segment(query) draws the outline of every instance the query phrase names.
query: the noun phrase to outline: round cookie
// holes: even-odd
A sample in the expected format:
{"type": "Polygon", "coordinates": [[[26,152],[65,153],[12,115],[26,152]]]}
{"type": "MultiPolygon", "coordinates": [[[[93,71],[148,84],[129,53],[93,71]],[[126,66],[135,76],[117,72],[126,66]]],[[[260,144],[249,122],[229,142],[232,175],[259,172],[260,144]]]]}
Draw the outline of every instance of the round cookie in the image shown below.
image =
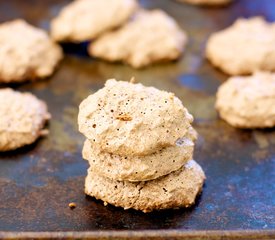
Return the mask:
{"type": "Polygon", "coordinates": [[[216,106],[221,118],[228,122],[231,126],[242,128],[258,128],[275,127],[275,74],[270,73],[258,72],[251,76],[241,77],[239,76],[231,78],[219,87],[217,94],[216,106]]]}
{"type": "Polygon", "coordinates": [[[23,93],[17,92],[11,89],[5,88],[7,89],[0,89],[0,152],[14,150],[21,147],[32,143],[36,141],[39,137],[44,135],[48,133],[48,131],[43,129],[46,121],[50,119],[50,114],[48,113],[46,104],[42,101],[38,99],[33,95],[29,93],[23,93]]]}
{"type": "Polygon", "coordinates": [[[190,126],[190,130],[186,136],[177,141],[176,145],[161,149],[154,153],[149,155],[138,157],[130,157],[106,153],[107,152],[102,152],[93,143],[86,139],[83,149],[83,158],[89,161],[90,165],[90,170],[100,175],[114,180],[135,182],[138,181],[145,181],[152,180],[170,173],[179,169],[188,161],[193,158],[194,143],[193,139],[197,136],[192,134],[196,131],[190,126]]]}
{"type": "Polygon", "coordinates": [[[48,36],[45,31],[34,27],[25,22],[24,20],[18,19],[0,25],[0,82],[8,83],[11,82],[21,82],[27,80],[32,80],[38,78],[44,78],[50,76],[53,72],[59,61],[63,58],[62,48],[52,41],[48,36]]]}
{"type": "Polygon", "coordinates": [[[275,24],[267,23],[262,17],[255,17],[250,19],[239,19],[231,26],[226,29],[211,35],[207,43],[206,50],[206,56],[214,66],[219,68],[226,73],[232,75],[237,75],[250,74],[258,70],[263,70],[270,71],[275,70],[275,24]]]}
{"type": "Polygon", "coordinates": [[[143,182],[136,182],[136,183],[125,181],[117,181],[102,177],[96,173],[88,169],[88,175],[85,182],[85,192],[86,194],[102,200],[105,204],[109,203],[115,206],[127,209],[131,208],[145,212],[150,212],[154,210],[158,210],[172,208],[188,207],[194,204],[197,195],[201,192],[205,178],[204,172],[198,164],[193,159],[188,162],[181,169],[166,176],[151,181],[143,182]]]}
{"type": "Polygon", "coordinates": [[[146,87],[141,84],[136,84],[112,79],[107,81],[104,88],[91,95],[81,103],[78,117],[79,131],[85,135],[90,141],[94,141],[101,150],[109,153],[128,156],[133,155],[147,155],[153,153],[162,148],[174,145],[178,139],[185,135],[189,128],[193,118],[183,106],[180,100],[171,93],[159,90],[153,87],[146,87]]]}
{"type": "Polygon", "coordinates": [[[184,2],[196,5],[212,5],[214,6],[219,5],[223,5],[227,4],[231,2],[231,0],[179,0],[177,1],[184,2]]]}
{"type": "Polygon", "coordinates": [[[51,23],[51,35],[55,41],[64,41],[79,42],[94,39],[107,30],[117,27],[126,22],[134,12],[138,6],[136,0],[76,0],[71,3],[63,8],[59,14],[51,23]]]}
{"type": "Polygon", "coordinates": [[[179,58],[184,49],[187,42],[187,37],[185,32],[183,32],[173,18],[169,16],[164,12],[160,10],[154,10],[150,11],[140,10],[129,23],[114,31],[105,33],[89,45],[89,51],[90,55],[110,61],[122,61],[131,65],[132,67],[137,68],[144,67],[155,62],[174,60],[179,58]]]}

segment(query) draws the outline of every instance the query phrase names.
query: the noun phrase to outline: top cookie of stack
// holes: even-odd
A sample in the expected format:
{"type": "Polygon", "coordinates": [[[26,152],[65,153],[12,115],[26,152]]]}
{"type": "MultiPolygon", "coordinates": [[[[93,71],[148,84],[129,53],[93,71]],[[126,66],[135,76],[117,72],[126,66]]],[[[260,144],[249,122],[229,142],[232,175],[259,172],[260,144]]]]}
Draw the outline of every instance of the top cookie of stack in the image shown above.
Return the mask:
{"type": "Polygon", "coordinates": [[[106,82],[105,87],[89,97],[81,103],[79,117],[79,129],[88,139],[97,144],[100,149],[109,153],[125,155],[146,155],[151,154],[162,148],[174,145],[178,139],[184,136],[187,132],[193,118],[183,106],[180,100],[171,93],[159,90],[153,87],[145,87],[140,84],[133,84],[128,82],[118,81],[111,79],[106,82]]]}

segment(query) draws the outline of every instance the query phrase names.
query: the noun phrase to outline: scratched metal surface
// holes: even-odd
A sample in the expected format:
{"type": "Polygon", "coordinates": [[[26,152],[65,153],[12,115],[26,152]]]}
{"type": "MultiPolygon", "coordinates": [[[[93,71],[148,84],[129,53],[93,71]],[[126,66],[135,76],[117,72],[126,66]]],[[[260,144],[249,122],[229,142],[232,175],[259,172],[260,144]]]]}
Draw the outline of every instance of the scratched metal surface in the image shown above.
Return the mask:
{"type": "MultiPolygon", "coordinates": [[[[156,65],[139,71],[120,64],[112,64],[88,58],[85,49],[85,44],[75,45],[64,45],[66,56],[57,72],[49,79],[38,82],[12,86],[18,90],[31,92],[46,101],[53,117],[49,125],[50,135],[32,145],[14,152],[0,154],[0,231],[22,232],[27,231],[86,231],[109,230],[177,230],[182,233],[186,230],[194,231],[201,230],[275,230],[274,216],[275,194],[274,190],[275,130],[241,130],[235,129],[219,119],[214,109],[215,95],[218,86],[228,77],[212,67],[203,57],[205,41],[210,33],[228,26],[239,16],[265,15],[268,20],[275,20],[275,0],[240,0],[224,8],[201,8],[175,2],[171,0],[143,0],[142,4],[147,8],[162,8],[175,18],[188,33],[190,39],[186,52],[181,60],[177,62],[156,65]],[[79,103],[87,96],[103,86],[105,79],[114,78],[127,80],[134,75],[137,80],[147,85],[151,85],[176,93],[195,118],[194,126],[200,134],[194,157],[202,166],[206,173],[207,179],[204,189],[195,206],[189,209],[163,211],[146,214],[131,210],[127,211],[110,206],[104,207],[102,203],[84,195],[83,188],[87,165],[80,155],[84,138],[78,133],[76,121],[79,103]],[[73,210],[68,209],[68,203],[74,201],[78,206],[73,210]]],[[[22,17],[37,26],[47,29],[51,19],[67,1],[17,0],[0,0],[0,22],[18,17],[22,17]]]]}

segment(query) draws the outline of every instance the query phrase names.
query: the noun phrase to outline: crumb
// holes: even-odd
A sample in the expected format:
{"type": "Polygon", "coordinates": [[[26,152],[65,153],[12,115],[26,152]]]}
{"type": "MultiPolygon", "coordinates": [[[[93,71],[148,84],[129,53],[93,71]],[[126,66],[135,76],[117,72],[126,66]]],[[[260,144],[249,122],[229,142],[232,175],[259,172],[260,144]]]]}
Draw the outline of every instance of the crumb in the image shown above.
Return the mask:
{"type": "Polygon", "coordinates": [[[123,121],[131,121],[132,119],[132,117],[128,114],[124,114],[117,116],[116,119],[123,121]]]}
{"type": "Polygon", "coordinates": [[[68,204],[69,208],[73,209],[76,208],[76,203],[72,202],[68,204]]]}

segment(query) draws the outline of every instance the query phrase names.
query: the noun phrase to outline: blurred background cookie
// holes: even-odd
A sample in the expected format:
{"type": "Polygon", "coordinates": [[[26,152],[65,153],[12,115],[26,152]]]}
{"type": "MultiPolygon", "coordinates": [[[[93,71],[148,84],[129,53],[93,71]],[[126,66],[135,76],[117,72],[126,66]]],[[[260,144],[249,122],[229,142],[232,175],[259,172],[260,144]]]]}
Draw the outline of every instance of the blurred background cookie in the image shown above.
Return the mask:
{"type": "Polygon", "coordinates": [[[250,74],[258,70],[263,70],[270,71],[275,70],[275,24],[266,22],[262,17],[254,17],[249,19],[238,19],[232,26],[211,35],[207,43],[206,50],[206,56],[214,66],[219,68],[226,73],[232,75],[250,74]]]}
{"type": "Polygon", "coordinates": [[[129,19],[138,6],[136,0],[76,0],[64,7],[56,18],[52,20],[51,25],[51,35],[54,40],[58,41],[79,42],[93,39],[97,37],[102,33],[106,31],[119,26],[129,19]]]}
{"type": "Polygon", "coordinates": [[[32,143],[36,141],[40,137],[46,135],[49,131],[44,130],[44,126],[47,120],[49,120],[51,116],[48,112],[46,104],[42,101],[38,99],[33,95],[29,93],[21,93],[8,88],[0,89],[0,152],[3,151],[15,150],[16,149],[32,143]]]}
{"type": "Polygon", "coordinates": [[[89,49],[90,55],[110,61],[122,61],[130,65],[135,68],[139,68],[144,67],[156,62],[169,61],[178,59],[184,50],[187,42],[187,35],[178,25],[174,19],[161,10],[154,10],[150,11],[144,10],[140,10],[133,18],[133,19],[120,28],[111,32],[106,33],[90,44],[89,49]]]}
{"type": "Polygon", "coordinates": [[[0,83],[20,82],[28,80],[32,80],[40,78],[44,78],[50,76],[63,56],[62,49],[50,39],[45,31],[29,25],[25,20],[17,19],[0,25],[0,83]]]}
{"type": "Polygon", "coordinates": [[[249,76],[240,76],[232,77],[218,88],[217,96],[216,107],[222,119],[223,119],[233,126],[243,128],[258,128],[275,127],[275,74],[264,72],[259,72],[249,76]]]}

